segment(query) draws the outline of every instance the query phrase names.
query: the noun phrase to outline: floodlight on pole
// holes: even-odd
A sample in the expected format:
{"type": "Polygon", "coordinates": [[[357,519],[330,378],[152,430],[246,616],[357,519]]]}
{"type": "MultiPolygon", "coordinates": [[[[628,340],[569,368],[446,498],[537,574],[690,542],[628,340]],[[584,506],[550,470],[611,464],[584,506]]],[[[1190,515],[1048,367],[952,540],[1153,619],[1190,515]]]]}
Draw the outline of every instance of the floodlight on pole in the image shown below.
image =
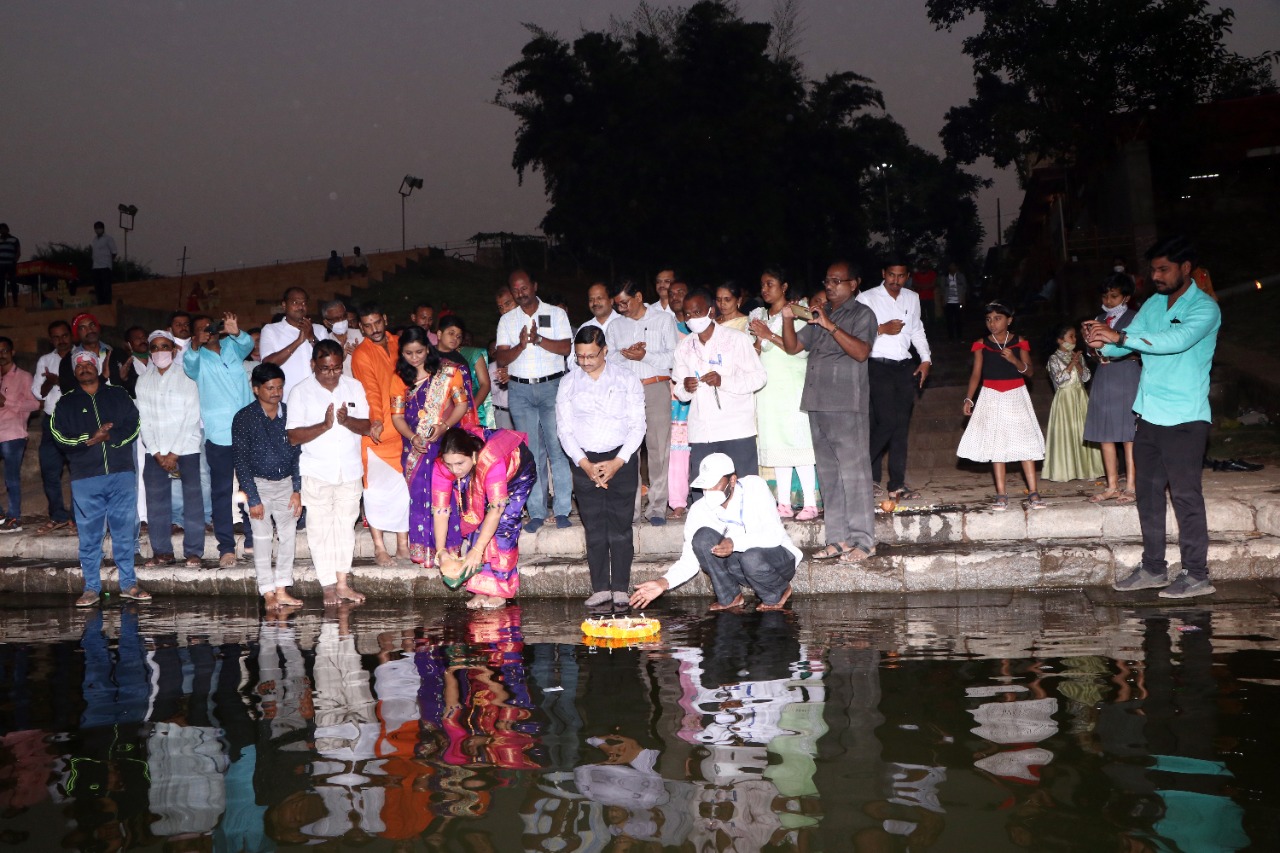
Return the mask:
{"type": "Polygon", "coordinates": [[[405,251],[407,247],[405,222],[405,201],[414,189],[422,189],[424,184],[423,179],[410,175],[406,174],[403,179],[398,191],[401,198],[402,226],[402,251],[405,251]]]}
{"type": "Polygon", "coordinates": [[[118,205],[119,221],[119,227],[124,232],[123,245],[123,259],[124,279],[127,283],[129,278],[128,257],[128,235],[134,228],[134,219],[138,210],[137,205],[127,205],[122,203],[118,205]]]}

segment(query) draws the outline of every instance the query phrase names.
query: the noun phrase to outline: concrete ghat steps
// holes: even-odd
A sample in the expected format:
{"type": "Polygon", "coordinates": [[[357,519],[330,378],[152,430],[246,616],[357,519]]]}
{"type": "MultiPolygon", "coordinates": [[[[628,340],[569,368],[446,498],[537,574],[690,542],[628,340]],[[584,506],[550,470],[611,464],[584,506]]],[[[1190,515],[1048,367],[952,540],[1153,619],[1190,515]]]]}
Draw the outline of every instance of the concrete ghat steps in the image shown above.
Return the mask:
{"type": "MultiPolygon", "coordinates": [[[[801,565],[793,582],[796,594],[947,592],[979,589],[1003,590],[1104,588],[1139,562],[1142,545],[1128,540],[1101,544],[1094,540],[1075,539],[1049,542],[1017,541],[937,545],[921,544],[881,547],[877,555],[858,568],[810,560],[801,565]]],[[[253,596],[257,593],[253,566],[242,564],[230,569],[138,569],[139,581],[155,595],[253,596]]],[[[1215,540],[1210,545],[1209,564],[1214,580],[1263,581],[1280,576],[1280,536],[1242,536],[1215,540]]],[[[371,598],[382,600],[447,598],[462,595],[445,589],[436,570],[407,565],[382,568],[363,560],[354,568],[356,586],[371,598]]],[[[591,592],[587,568],[580,559],[541,557],[521,563],[521,597],[584,597],[591,592]]],[[[0,572],[0,590],[7,592],[76,594],[83,588],[80,573],[74,562],[51,566],[47,561],[10,561],[0,572]]],[[[646,554],[633,564],[632,583],[659,577],[669,567],[674,555],[646,554]]],[[[295,565],[295,592],[315,599],[321,592],[309,561],[295,565]]],[[[679,596],[711,594],[705,578],[700,576],[673,592],[679,596]]],[[[118,592],[115,567],[103,567],[104,588],[118,592]]],[[[1176,545],[1170,544],[1167,556],[1174,573],[1180,570],[1176,545]]]]}
{"type": "MultiPolygon", "coordinates": [[[[970,503],[931,511],[876,513],[876,539],[881,545],[963,545],[1007,542],[1088,540],[1102,543],[1137,542],[1141,535],[1135,505],[1091,504],[1081,499],[1050,500],[1050,507],[1042,512],[1022,509],[1023,501],[1013,494],[1008,512],[992,512],[986,503],[970,503]]],[[[1270,494],[1252,496],[1241,494],[1237,497],[1215,496],[1206,502],[1208,525],[1212,535],[1219,538],[1280,537],[1280,497],[1270,494]]],[[[0,537],[0,560],[21,559],[51,562],[66,562],[78,560],[78,539],[68,535],[36,536],[29,532],[0,537]]],[[[577,520],[569,529],[558,529],[552,524],[533,534],[523,532],[519,546],[524,559],[584,560],[586,552],[584,530],[577,520]]],[[[634,528],[637,559],[679,553],[683,542],[683,524],[672,522],[658,528],[643,523],[634,528]]],[[[822,521],[802,522],[790,521],[785,524],[796,546],[812,550],[825,543],[822,521]]],[[[356,559],[373,558],[371,538],[362,530],[357,531],[356,559]]],[[[305,530],[297,538],[298,559],[310,558],[305,530]]],[[[1169,539],[1176,539],[1177,525],[1171,507],[1166,514],[1169,539]]],[[[152,556],[148,539],[143,535],[138,548],[144,558],[152,556]]],[[[217,554],[216,540],[208,534],[204,554],[217,554]]]]}

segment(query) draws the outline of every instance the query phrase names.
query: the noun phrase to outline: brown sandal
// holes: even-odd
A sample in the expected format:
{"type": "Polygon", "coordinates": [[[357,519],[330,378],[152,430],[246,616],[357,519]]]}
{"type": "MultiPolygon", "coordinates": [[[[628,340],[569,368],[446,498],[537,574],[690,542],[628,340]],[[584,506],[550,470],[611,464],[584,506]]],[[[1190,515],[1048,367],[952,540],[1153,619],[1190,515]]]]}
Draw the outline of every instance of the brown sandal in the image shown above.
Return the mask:
{"type": "Polygon", "coordinates": [[[176,560],[173,553],[161,554],[154,555],[143,563],[143,568],[155,568],[165,566],[171,566],[175,564],[176,560]]]}

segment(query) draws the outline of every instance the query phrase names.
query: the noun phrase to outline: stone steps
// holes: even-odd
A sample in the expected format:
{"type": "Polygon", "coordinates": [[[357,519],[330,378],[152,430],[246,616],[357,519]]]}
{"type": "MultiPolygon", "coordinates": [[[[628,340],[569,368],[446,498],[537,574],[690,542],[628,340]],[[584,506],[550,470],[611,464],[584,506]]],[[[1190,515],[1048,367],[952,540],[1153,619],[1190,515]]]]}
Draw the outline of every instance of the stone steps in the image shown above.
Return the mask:
{"type": "MultiPolygon", "coordinates": [[[[1090,539],[1043,541],[1012,540],[962,544],[882,546],[876,556],[856,568],[809,560],[800,566],[793,583],[796,594],[946,592],[969,590],[1050,590],[1107,587],[1119,576],[1127,574],[1140,560],[1141,544],[1133,541],[1111,541],[1106,545],[1090,539]]],[[[139,581],[154,594],[165,596],[256,596],[255,570],[249,564],[227,569],[138,569],[139,581]]],[[[1280,577],[1280,536],[1240,536],[1213,540],[1209,549],[1209,568],[1215,581],[1263,581],[1280,577]]],[[[363,559],[354,567],[355,585],[369,597],[381,600],[452,598],[463,594],[448,590],[439,580],[439,571],[408,565],[380,568],[363,559]]],[[[540,598],[584,597],[591,592],[587,566],[578,558],[545,556],[521,561],[521,597],[540,598]]],[[[50,564],[46,561],[11,561],[0,572],[0,590],[7,592],[77,594],[83,586],[79,568],[73,563],[50,564]]],[[[633,563],[632,584],[658,577],[670,566],[674,555],[645,554],[633,563]]],[[[309,561],[302,559],[295,567],[295,592],[316,599],[321,591],[309,561]]],[[[701,575],[672,593],[677,596],[710,595],[710,587],[701,575]]],[[[103,566],[104,589],[119,591],[114,567],[103,566]]],[[[1167,603],[1149,591],[1122,598],[1153,603],[1167,603]]],[[[1172,572],[1180,571],[1176,544],[1167,549],[1172,572]]]]}
{"type": "MultiPolygon", "coordinates": [[[[1050,507],[1039,512],[1024,509],[1015,495],[1007,512],[992,512],[985,503],[977,502],[926,510],[876,514],[876,541],[890,546],[991,544],[996,542],[1092,540],[1107,543],[1140,541],[1140,529],[1135,505],[1092,504],[1073,496],[1047,499],[1050,507]]],[[[1206,502],[1208,526],[1214,536],[1226,538],[1280,537],[1280,502],[1265,494],[1251,503],[1243,497],[1216,497],[1206,502]]],[[[0,558],[61,562],[78,559],[78,539],[68,535],[37,536],[28,531],[0,537],[0,558]]],[[[583,527],[577,522],[563,530],[549,524],[536,533],[521,533],[520,552],[527,559],[585,559],[585,539],[583,527]]],[[[659,527],[641,523],[633,528],[637,559],[680,552],[685,529],[678,521],[659,527]]],[[[789,521],[784,523],[794,543],[803,550],[817,548],[825,542],[822,521],[805,522],[789,521]]],[[[373,558],[371,537],[357,530],[356,559],[373,558]]],[[[300,531],[297,538],[297,553],[300,560],[309,557],[306,531],[300,531]]],[[[1166,515],[1169,539],[1176,540],[1178,526],[1170,507],[1166,515]]],[[[207,534],[204,554],[217,554],[215,538],[207,534]]],[[[138,545],[144,559],[152,554],[145,534],[138,545]]],[[[180,537],[176,537],[177,552],[181,550],[180,537]]]]}

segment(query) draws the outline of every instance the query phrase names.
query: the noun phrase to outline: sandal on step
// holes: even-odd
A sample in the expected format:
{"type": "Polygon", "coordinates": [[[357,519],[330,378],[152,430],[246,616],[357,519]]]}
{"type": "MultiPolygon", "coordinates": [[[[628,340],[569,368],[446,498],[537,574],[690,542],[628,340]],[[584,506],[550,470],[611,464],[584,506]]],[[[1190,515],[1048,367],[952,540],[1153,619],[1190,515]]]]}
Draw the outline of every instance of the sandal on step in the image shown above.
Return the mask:
{"type": "Polygon", "coordinates": [[[1047,505],[1038,491],[1034,491],[1028,494],[1027,508],[1033,510],[1042,510],[1047,508],[1047,505]]]}
{"type": "Polygon", "coordinates": [[[1119,498],[1124,493],[1120,490],[1110,490],[1095,494],[1088,499],[1090,503],[1101,503],[1119,498]]]}
{"type": "Polygon", "coordinates": [[[992,511],[1001,512],[1008,510],[1008,497],[1004,494],[996,494],[991,507],[992,511]]]}
{"type": "Polygon", "coordinates": [[[1136,493],[1128,490],[1121,490],[1116,498],[1116,503],[1121,505],[1134,503],[1136,500],[1136,493]]]}
{"type": "Polygon", "coordinates": [[[830,544],[824,549],[812,555],[811,559],[822,561],[835,560],[846,553],[851,549],[839,544],[830,544]]]}
{"type": "Polygon", "coordinates": [[[855,547],[846,551],[836,562],[840,565],[856,565],[875,555],[875,547],[871,548],[870,551],[865,550],[860,547],[855,547]]]}
{"type": "Polygon", "coordinates": [[[37,535],[44,535],[54,531],[66,528],[72,523],[68,521],[58,522],[50,520],[43,524],[35,531],[37,535]]]}
{"type": "Polygon", "coordinates": [[[918,491],[905,486],[901,488],[890,492],[889,497],[893,498],[895,501],[916,500],[920,499],[923,495],[918,491]]]}
{"type": "Polygon", "coordinates": [[[170,566],[174,565],[176,561],[173,554],[159,554],[155,555],[143,563],[143,568],[154,568],[164,566],[170,566]]]}

